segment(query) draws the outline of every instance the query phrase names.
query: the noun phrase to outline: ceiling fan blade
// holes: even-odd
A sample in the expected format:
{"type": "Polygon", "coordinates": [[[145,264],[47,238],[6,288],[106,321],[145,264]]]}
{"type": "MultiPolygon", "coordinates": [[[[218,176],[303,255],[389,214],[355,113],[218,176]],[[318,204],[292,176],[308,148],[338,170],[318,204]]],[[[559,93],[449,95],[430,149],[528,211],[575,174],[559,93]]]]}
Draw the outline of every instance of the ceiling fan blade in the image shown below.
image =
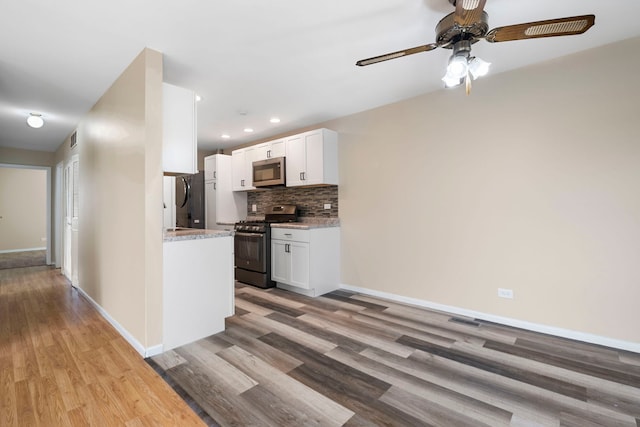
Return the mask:
{"type": "Polygon", "coordinates": [[[456,0],[455,4],[456,8],[454,16],[455,23],[461,26],[469,26],[477,22],[481,21],[482,15],[486,1],[487,0],[456,0]]]}
{"type": "Polygon", "coordinates": [[[439,46],[435,43],[425,45],[399,51],[378,56],[357,61],[356,64],[358,66],[364,66],[373,64],[410,55],[417,53],[429,51],[434,49],[439,46]]]}
{"type": "Polygon", "coordinates": [[[560,36],[581,34],[585,32],[595,24],[595,15],[583,15],[580,16],[561,18],[520,24],[494,28],[488,32],[485,38],[490,43],[535,38],[560,36]]]}

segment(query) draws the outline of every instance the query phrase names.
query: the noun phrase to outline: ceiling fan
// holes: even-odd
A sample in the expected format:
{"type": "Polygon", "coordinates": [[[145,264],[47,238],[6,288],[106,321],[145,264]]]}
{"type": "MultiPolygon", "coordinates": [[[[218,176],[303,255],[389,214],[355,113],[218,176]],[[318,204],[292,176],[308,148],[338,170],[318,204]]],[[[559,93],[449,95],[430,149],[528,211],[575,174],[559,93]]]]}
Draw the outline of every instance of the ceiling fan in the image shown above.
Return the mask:
{"type": "Polygon", "coordinates": [[[469,95],[471,82],[470,77],[476,78],[487,74],[490,64],[476,57],[471,56],[471,45],[483,39],[491,43],[536,38],[582,34],[595,24],[595,15],[585,15],[539,21],[500,27],[489,30],[488,21],[488,15],[484,10],[486,0],[447,0],[455,7],[455,11],[444,17],[436,26],[436,42],[429,44],[356,61],[356,65],[365,66],[418,53],[434,50],[439,47],[453,50],[447,68],[447,72],[443,80],[446,87],[452,87],[466,82],[466,90],[469,95]]]}

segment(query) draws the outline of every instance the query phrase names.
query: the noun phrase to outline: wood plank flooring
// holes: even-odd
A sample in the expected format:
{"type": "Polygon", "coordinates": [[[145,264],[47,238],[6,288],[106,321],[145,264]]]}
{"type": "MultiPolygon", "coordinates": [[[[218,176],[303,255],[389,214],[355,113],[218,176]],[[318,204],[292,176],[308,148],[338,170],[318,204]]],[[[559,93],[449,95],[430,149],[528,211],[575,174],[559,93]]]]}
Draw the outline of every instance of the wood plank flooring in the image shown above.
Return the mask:
{"type": "Polygon", "coordinates": [[[148,365],[135,351],[64,278],[58,270],[48,267],[30,267],[14,269],[0,270],[0,426],[199,426],[205,424],[174,391],[148,365]]]}
{"type": "Polygon", "coordinates": [[[640,355],[516,329],[474,319],[467,319],[340,290],[314,299],[277,289],[264,290],[236,284],[236,316],[227,320],[227,331],[152,358],[148,362],[184,396],[212,418],[206,418],[207,424],[227,426],[486,426],[623,426],[640,427],[640,355]]]}

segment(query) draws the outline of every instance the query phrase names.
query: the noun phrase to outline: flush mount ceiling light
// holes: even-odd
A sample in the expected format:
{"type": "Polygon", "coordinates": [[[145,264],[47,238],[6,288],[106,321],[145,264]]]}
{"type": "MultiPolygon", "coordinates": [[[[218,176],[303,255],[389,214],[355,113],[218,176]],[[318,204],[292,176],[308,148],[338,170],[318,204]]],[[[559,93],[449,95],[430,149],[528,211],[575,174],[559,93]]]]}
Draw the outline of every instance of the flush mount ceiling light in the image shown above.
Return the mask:
{"type": "Polygon", "coordinates": [[[467,95],[470,91],[471,77],[475,79],[487,74],[490,64],[470,55],[471,45],[481,40],[485,40],[490,43],[548,37],[554,37],[583,34],[595,24],[595,15],[584,15],[531,22],[494,28],[489,31],[488,14],[483,10],[487,0],[448,0],[455,8],[454,12],[447,15],[436,25],[436,42],[356,61],[356,66],[365,66],[423,52],[427,52],[439,48],[453,49],[453,53],[449,61],[446,76],[442,79],[447,87],[457,86],[466,81],[467,95]]]}
{"type": "Polygon", "coordinates": [[[280,119],[277,117],[273,117],[270,119],[270,123],[277,124],[275,123],[280,123],[280,119]]]}
{"type": "Polygon", "coordinates": [[[30,113],[30,114],[27,118],[27,124],[32,128],[37,129],[43,127],[44,123],[44,121],[41,114],[35,113],[30,113]]]}

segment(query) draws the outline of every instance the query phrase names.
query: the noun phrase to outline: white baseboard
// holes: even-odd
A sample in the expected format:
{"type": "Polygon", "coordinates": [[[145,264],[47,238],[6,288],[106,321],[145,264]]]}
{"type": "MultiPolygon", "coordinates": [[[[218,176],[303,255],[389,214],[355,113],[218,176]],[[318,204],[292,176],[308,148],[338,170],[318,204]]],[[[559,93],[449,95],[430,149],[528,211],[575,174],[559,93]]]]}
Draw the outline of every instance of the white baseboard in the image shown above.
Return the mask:
{"type": "Polygon", "coordinates": [[[428,301],[360,287],[353,286],[345,284],[340,284],[341,289],[390,300],[467,317],[483,320],[532,331],[608,347],[623,350],[640,353],[640,343],[620,340],[561,328],[494,315],[428,301]]]}
{"type": "Polygon", "coordinates": [[[101,314],[103,318],[109,322],[120,334],[143,358],[151,357],[163,353],[163,345],[161,344],[146,348],[121,325],[114,319],[110,315],[107,311],[90,297],[82,288],[74,286],[75,289],[101,314]]]}
{"type": "Polygon", "coordinates": [[[35,251],[46,250],[46,247],[39,247],[35,248],[30,248],[18,249],[4,250],[0,250],[0,254],[7,253],[25,252],[30,251],[35,251]]]}
{"type": "Polygon", "coordinates": [[[148,357],[152,357],[160,354],[164,352],[162,344],[158,344],[158,345],[146,348],[144,357],[146,358],[148,357]]]}

